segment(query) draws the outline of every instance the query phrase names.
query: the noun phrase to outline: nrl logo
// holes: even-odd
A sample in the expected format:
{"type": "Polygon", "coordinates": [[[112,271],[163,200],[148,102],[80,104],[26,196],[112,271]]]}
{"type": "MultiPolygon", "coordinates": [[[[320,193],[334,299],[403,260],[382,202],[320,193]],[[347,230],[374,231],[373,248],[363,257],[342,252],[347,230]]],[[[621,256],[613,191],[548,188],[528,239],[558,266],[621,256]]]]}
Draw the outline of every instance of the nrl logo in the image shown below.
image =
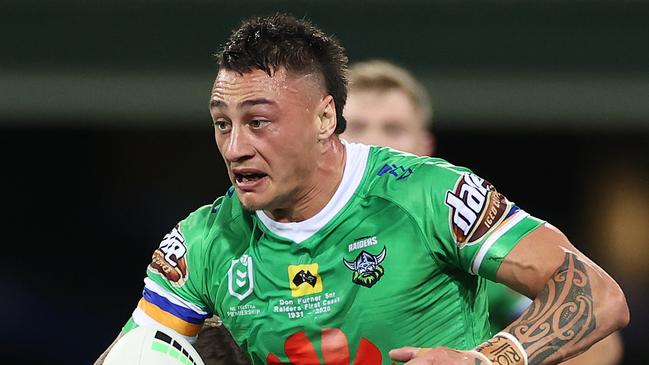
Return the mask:
{"type": "Polygon", "coordinates": [[[245,299],[247,297],[252,293],[254,285],[253,278],[253,262],[251,257],[245,254],[238,259],[232,260],[231,265],[228,271],[228,290],[231,295],[241,300],[245,299]]]}
{"type": "Polygon", "coordinates": [[[353,262],[348,261],[343,258],[343,262],[347,268],[353,271],[352,277],[352,281],[357,284],[370,288],[380,280],[384,273],[384,268],[379,264],[385,259],[386,253],[386,248],[384,247],[382,251],[377,255],[373,255],[365,251],[362,251],[353,262]]]}

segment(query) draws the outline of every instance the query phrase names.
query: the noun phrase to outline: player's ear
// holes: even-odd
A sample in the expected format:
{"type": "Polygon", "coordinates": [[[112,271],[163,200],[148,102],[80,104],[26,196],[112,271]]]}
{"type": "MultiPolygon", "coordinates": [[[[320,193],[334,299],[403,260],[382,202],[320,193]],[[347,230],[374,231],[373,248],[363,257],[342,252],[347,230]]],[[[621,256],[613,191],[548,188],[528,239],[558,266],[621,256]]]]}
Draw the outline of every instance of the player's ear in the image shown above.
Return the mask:
{"type": "Polygon", "coordinates": [[[320,104],[317,116],[318,140],[321,141],[328,139],[334,132],[336,128],[337,121],[336,116],[336,109],[334,100],[331,95],[326,95],[323,99],[320,104]]]}

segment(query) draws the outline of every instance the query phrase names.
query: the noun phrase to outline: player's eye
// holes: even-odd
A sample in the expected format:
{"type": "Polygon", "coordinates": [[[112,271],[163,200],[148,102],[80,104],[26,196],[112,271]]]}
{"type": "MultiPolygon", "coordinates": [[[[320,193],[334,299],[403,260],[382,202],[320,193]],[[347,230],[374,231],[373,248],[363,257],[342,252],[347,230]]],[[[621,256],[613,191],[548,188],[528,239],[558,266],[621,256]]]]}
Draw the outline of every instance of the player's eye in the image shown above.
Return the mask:
{"type": "Polygon", "coordinates": [[[257,119],[250,121],[250,123],[249,124],[251,128],[256,129],[260,129],[270,124],[270,121],[266,120],[258,119],[257,119]]]}
{"type": "Polygon", "coordinates": [[[213,123],[214,126],[216,130],[222,133],[224,133],[228,132],[231,128],[231,123],[225,120],[220,120],[215,120],[213,123]]]}

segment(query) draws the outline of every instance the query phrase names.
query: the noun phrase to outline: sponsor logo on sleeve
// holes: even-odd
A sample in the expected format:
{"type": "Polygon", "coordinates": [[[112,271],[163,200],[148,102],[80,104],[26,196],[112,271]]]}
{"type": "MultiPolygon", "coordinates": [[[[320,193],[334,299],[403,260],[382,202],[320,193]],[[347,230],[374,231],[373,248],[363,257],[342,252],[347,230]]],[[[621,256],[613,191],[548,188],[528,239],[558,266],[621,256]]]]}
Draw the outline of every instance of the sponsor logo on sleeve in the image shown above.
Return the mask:
{"type": "Polygon", "coordinates": [[[462,248],[476,243],[502,218],[507,208],[507,200],[502,194],[498,193],[492,184],[474,174],[464,174],[458,180],[453,190],[447,191],[445,203],[450,209],[450,224],[453,237],[458,247],[462,248]]]}
{"type": "Polygon", "coordinates": [[[152,256],[152,261],[149,267],[153,271],[163,276],[174,286],[180,287],[184,284],[188,276],[187,262],[185,257],[187,250],[184,237],[180,231],[177,225],[169,234],[165,235],[157,250],[155,250],[152,256]]]}

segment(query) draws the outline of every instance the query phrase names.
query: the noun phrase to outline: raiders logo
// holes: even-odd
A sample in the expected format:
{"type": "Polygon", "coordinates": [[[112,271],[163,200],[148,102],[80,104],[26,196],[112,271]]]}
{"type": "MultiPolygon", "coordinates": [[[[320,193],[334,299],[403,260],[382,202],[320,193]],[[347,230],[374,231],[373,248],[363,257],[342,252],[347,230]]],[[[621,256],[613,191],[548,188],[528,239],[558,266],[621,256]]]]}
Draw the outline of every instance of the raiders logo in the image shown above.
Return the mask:
{"type": "Polygon", "coordinates": [[[348,261],[343,258],[343,262],[346,267],[352,271],[352,282],[356,284],[370,288],[378,282],[385,273],[385,269],[380,265],[386,257],[386,249],[385,246],[378,255],[374,255],[365,251],[363,251],[358,255],[354,261],[348,261]]]}
{"type": "Polygon", "coordinates": [[[171,284],[178,287],[183,285],[187,279],[188,275],[187,264],[185,257],[187,251],[183,235],[180,231],[177,225],[169,234],[165,235],[157,250],[155,250],[152,256],[152,261],[149,267],[152,271],[164,276],[171,284]]]}
{"type": "Polygon", "coordinates": [[[449,190],[446,195],[445,204],[450,207],[450,223],[454,239],[459,248],[476,243],[503,217],[507,208],[507,199],[495,190],[494,186],[487,181],[473,174],[464,174],[458,180],[453,191],[449,190]]]}

